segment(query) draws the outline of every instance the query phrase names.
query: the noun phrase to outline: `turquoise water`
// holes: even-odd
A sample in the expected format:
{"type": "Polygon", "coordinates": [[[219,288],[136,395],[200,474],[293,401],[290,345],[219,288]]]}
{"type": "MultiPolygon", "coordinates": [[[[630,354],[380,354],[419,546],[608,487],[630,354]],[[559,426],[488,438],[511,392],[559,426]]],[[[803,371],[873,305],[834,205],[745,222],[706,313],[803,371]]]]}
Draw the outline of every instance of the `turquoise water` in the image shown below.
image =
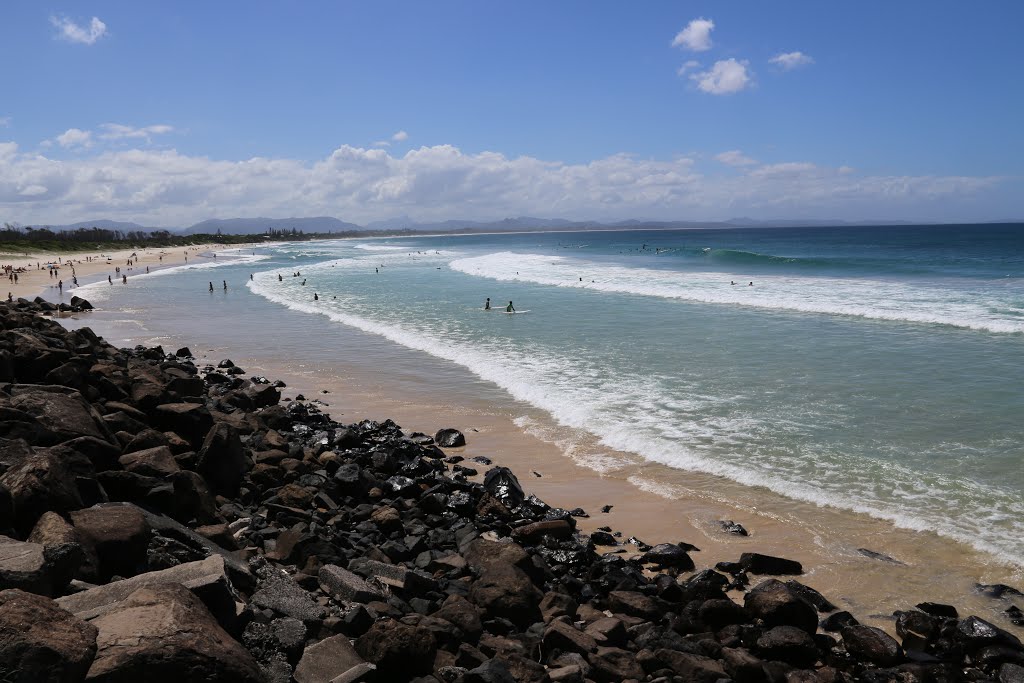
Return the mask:
{"type": "Polygon", "coordinates": [[[366,334],[472,371],[486,391],[524,401],[564,428],[585,430],[604,446],[678,469],[710,473],[801,500],[870,514],[908,528],[932,530],[1024,566],[1024,363],[1024,225],[817,229],[752,229],[717,231],[637,231],[420,237],[288,244],[246,255],[244,262],[204,264],[133,279],[131,288],[91,285],[82,294],[126,313],[162,309],[175,320],[188,318],[239,341],[266,339],[268,328],[294,332],[272,342],[285,353],[297,342],[373,361],[366,334]],[[509,299],[520,313],[503,313],[509,299]],[[483,311],[486,296],[499,310],[483,311]],[[206,280],[213,280],[218,291],[206,293],[206,280]]]}

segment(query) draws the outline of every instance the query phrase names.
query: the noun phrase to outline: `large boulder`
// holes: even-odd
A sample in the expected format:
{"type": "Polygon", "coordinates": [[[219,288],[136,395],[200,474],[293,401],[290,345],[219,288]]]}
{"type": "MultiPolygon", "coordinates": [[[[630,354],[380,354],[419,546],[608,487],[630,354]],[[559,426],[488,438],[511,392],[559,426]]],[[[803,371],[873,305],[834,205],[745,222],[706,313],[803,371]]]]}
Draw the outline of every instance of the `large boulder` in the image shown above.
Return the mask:
{"type": "Polygon", "coordinates": [[[437,431],[434,437],[435,444],[443,448],[448,448],[466,446],[466,441],[464,436],[459,430],[452,428],[447,428],[437,431]]]}
{"type": "Polygon", "coordinates": [[[224,423],[218,423],[208,431],[196,458],[196,470],[203,475],[214,493],[229,496],[237,495],[243,477],[251,466],[249,459],[242,444],[237,430],[224,423]]]}
{"type": "Polygon", "coordinates": [[[882,666],[892,666],[899,663],[903,658],[903,652],[898,642],[882,630],[875,627],[860,625],[851,625],[842,629],[841,633],[846,650],[852,656],[859,660],[868,662],[882,666]]]}
{"type": "Polygon", "coordinates": [[[505,565],[496,565],[487,569],[473,585],[470,592],[470,599],[490,616],[506,618],[522,628],[541,620],[539,605],[543,595],[526,574],[515,566],[505,565]]]}
{"type": "Polygon", "coordinates": [[[768,627],[787,625],[799,628],[811,634],[815,633],[818,625],[817,612],[813,606],[801,599],[799,595],[783,583],[774,579],[769,579],[760,584],[746,594],[744,598],[744,606],[754,616],[763,620],[768,627]]]}
{"type": "Polygon", "coordinates": [[[48,511],[66,513],[82,507],[82,501],[74,476],[63,463],[49,453],[29,457],[0,476],[0,484],[10,492],[13,509],[13,524],[20,533],[27,534],[42,514],[48,511]]]}
{"type": "Polygon", "coordinates": [[[48,547],[37,543],[22,542],[0,535],[0,589],[18,589],[49,596],[53,595],[65,586],[74,574],[82,560],[81,547],[72,543],[48,547]]]}
{"type": "Polygon", "coordinates": [[[113,437],[98,414],[78,392],[67,394],[36,390],[27,390],[14,396],[10,401],[11,406],[33,416],[55,435],[55,444],[82,436],[91,436],[113,443],[113,437]]]}
{"type": "Polygon", "coordinates": [[[251,655],[220,626],[198,598],[181,584],[161,584],[138,589],[106,613],[93,620],[91,624],[98,629],[96,657],[88,672],[88,680],[97,682],[158,681],[194,681],[205,680],[229,683],[246,683],[260,679],[260,672],[251,655]]]}
{"type": "Polygon", "coordinates": [[[173,432],[188,441],[194,448],[198,449],[202,446],[207,433],[213,425],[213,419],[208,409],[203,404],[187,403],[167,403],[156,406],[153,416],[156,424],[161,430],[173,432]]]}
{"type": "Polygon", "coordinates": [[[108,612],[137,590],[143,587],[170,583],[183,585],[199,598],[225,628],[233,628],[235,621],[235,609],[238,596],[227,574],[224,559],[217,554],[205,559],[182,564],[162,570],[149,572],[68,595],[57,599],[58,605],[83,619],[90,620],[108,612]]]}
{"type": "Polygon", "coordinates": [[[346,676],[343,680],[355,680],[359,675],[367,673],[377,667],[362,660],[345,635],[334,635],[306,648],[295,670],[294,677],[297,683],[319,683],[332,681],[341,676],[346,676]]]}
{"type": "Polygon", "coordinates": [[[10,683],[71,683],[83,680],[96,654],[97,628],[85,622],[59,607],[51,600],[45,597],[12,589],[0,591],[0,680],[10,683]]]}
{"type": "Polygon", "coordinates": [[[84,576],[108,581],[115,575],[126,577],[145,571],[147,559],[147,549],[150,537],[150,529],[144,514],[132,505],[102,504],[93,507],[71,512],[71,521],[83,543],[96,559],[96,565],[83,567],[84,576]]]}
{"type": "Polygon", "coordinates": [[[158,447],[135,451],[124,455],[119,458],[119,464],[127,471],[145,476],[156,477],[168,477],[179,471],[180,467],[174,458],[173,454],[167,446],[158,446],[158,447]]]}
{"type": "Polygon", "coordinates": [[[407,680],[410,676],[429,673],[432,668],[437,648],[434,637],[427,628],[410,625],[389,619],[384,619],[374,623],[369,630],[356,641],[355,649],[363,658],[377,666],[379,676],[384,680],[407,680]]]}

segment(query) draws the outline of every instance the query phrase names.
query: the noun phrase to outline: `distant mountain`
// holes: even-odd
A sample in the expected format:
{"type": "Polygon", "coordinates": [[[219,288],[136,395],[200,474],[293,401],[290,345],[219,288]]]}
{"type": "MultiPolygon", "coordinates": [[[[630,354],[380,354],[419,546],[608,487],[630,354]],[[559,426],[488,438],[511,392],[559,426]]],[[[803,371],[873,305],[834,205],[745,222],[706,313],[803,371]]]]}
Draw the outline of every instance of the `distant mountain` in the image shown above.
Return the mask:
{"type": "Polygon", "coordinates": [[[55,230],[70,231],[82,228],[97,228],[109,230],[119,230],[124,232],[144,230],[147,231],[154,229],[145,227],[133,222],[126,222],[101,219],[100,220],[84,221],[66,225],[49,226],[55,230]]]}
{"type": "Polygon", "coordinates": [[[333,217],[313,217],[280,219],[260,217],[250,218],[211,219],[192,225],[184,230],[183,234],[216,234],[218,230],[225,234],[256,234],[263,233],[269,228],[280,230],[289,230],[294,229],[307,233],[322,233],[356,231],[365,230],[362,226],[342,221],[333,217]]]}

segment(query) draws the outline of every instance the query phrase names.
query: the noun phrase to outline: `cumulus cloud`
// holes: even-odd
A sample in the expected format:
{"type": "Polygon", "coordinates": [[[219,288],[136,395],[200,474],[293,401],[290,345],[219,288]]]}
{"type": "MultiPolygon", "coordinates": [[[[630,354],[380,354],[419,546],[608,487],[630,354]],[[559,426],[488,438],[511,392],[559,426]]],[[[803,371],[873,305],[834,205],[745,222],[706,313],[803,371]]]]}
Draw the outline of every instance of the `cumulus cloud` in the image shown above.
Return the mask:
{"type": "Polygon", "coordinates": [[[716,155],[715,159],[721,163],[731,166],[738,167],[748,166],[757,164],[757,161],[745,155],[740,150],[729,150],[716,155]]]}
{"type": "Polygon", "coordinates": [[[711,48],[712,42],[710,35],[715,26],[713,20],[702,18],[698,18],[693,20],[683,29],[676,35],[672,42],[672,47],[679,47],[693,51],[705,51],[711,48]]]}
{"type": "Polygon", "coordinates": [[[71,128],[55,138],[54,141],[64,148],[89,147],[92,145],[92,132],[86,131],[76,128],[71,128]]]}
{"type": "Polygon", "coordinates": [[[777,65],[784,70],[790,70],[815,63],[813,58],[799,51],[785,53],[781,53],[769,59],[770,63],[777,65]]]}
{"type": "Polygon", "coordinates": [[[752,80],[747,68],[748,64],[746,61],[738,61],[733,58],[729,59],[716,61],[710,70],[694,74],[690,77],[701,91],[711,94],[719,95],[737,93],[750,85],[752,80]]]}
{"type": "Polygon", "coordinates": [[[405,130],[400,130],[393,134],[390,140],[395,141],[404,141],[408,139],[409,135],[405,130]]]}
{"type": "Polygon", "coordinates": [[[87,27],[77,24],[68,17],[50,16],[50,22],[58,30],[57,37],[69,42],[87,45],[93,45],[108,32],[104,22],[94,16],[87,27]]]}
{"type": "Polygon", "coordinates": [[[940,215],[952,202],[976,200],[999,181],[992,177],[866,176],[841,167],[831,168],[800,162],[743,165],[741,174],[703,174],[694,158],[655,160],[622,154],[571,164],[525,156],[511,157],[495,152],[467,153],[451,145],[421,147],[396,156],[386,150],[342,145],[316,163],[258,157],[241,161],[218,160],[155,149],[110,150],[58,161],[35,152],[20,152],[15,143],[0,143],[0,219],[26,224],[72,222],[94,214],[133,220],[152,225],[186,225],[217,215],[333,215],[359,223],[407,213],[422,221],[455,218],[490,220],[518,214],[606,220],[643,216],[665,219],[723,219],[733,215],[790,216],[811,213],[841,217],[899,216],[943,203],[929,215],[940,215]]]}
{"type": "Polygon", "coordinates": [[[100,133],[99,137],[107,140],[130,139],[144,139],[148,140],[154,135],[160,135],[169,133],[175,131],[172,126],[164,124],[159,124],[142,127],[133,127],[121,124],[111,123],[105,123],[99,127],[104,131],[100,133]]]}

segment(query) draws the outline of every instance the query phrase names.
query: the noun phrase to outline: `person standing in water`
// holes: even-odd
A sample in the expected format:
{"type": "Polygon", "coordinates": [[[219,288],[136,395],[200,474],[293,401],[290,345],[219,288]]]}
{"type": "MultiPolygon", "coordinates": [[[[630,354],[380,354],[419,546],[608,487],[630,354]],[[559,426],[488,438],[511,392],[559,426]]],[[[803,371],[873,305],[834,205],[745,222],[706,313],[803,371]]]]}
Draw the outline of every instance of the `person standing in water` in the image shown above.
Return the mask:
{"type": "Polygon", "coordinates": [[[223,290],[226,291],[227,291],[227,287],[226,280],[223,280],[223,290]]]}
{"type": "Polygon", "coordinates": [[[514,313],[515,311],[512,301],[510,300],[507,307],[506,308],[506,312],[509,313],[514,313]]]}
{"type": "Polygon", "coordinates": [[[210,281],[209,284],[209,292],[211,292],[211,294],[214,290],[212,283],[212,281],[210,281]]]}
{"type": "Polygon", "coordinates": [[[490,298],[487,298],[485,303],[484,310],[491,310],[491,307],[490,298]]]}

